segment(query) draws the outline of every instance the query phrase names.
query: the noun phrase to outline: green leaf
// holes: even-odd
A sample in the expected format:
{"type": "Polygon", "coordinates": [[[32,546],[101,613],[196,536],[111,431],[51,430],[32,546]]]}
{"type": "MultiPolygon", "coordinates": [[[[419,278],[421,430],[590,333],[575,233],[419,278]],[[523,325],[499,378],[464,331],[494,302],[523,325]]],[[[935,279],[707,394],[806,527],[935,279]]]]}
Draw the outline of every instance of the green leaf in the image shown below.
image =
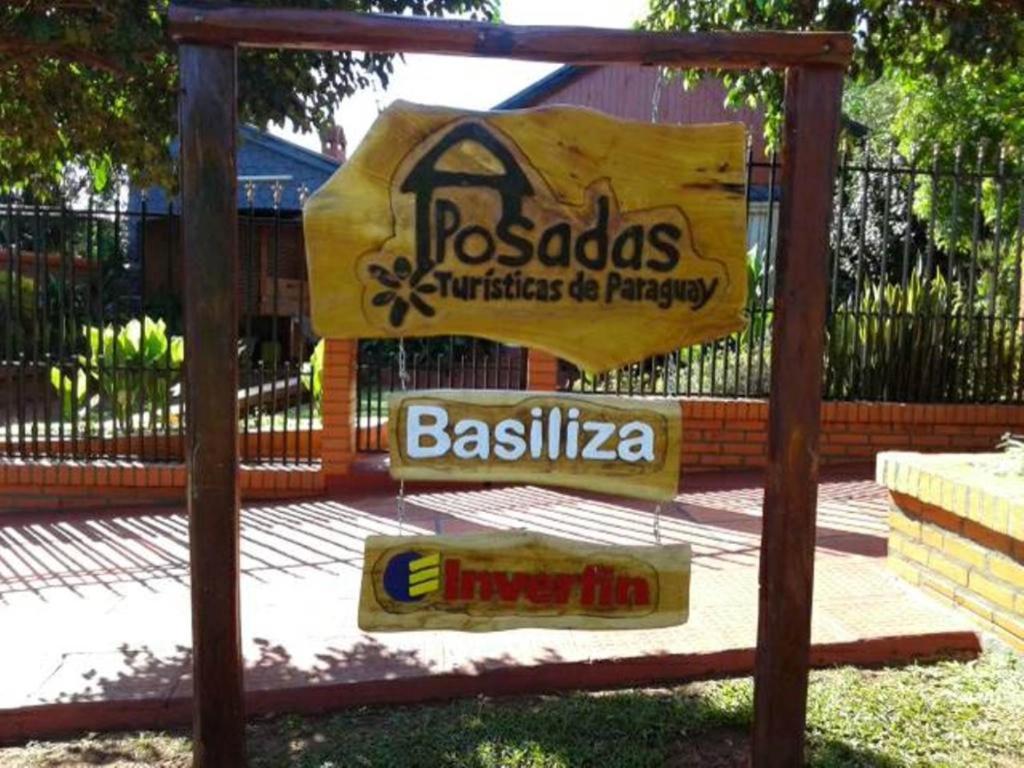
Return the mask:
{"type": "Polygon", "coordinates": [[[183,337],[175,336],[171,338],[170,351],[170,360],[173,368],[179,368],[183,362],[185,350],[183,337]]]}
{"type": "Polygon", "coordinates": [[[101,193],[107,190],[111,179],[112,171],[112,164],[108,156],[90,158],[88,165],[94,189],[97,193],[101,193]]]}
{"type": "Polygon", "coordinates": [[[322,400],[323,380],[323,370],[325,342],[322,338],[314,348],[309,361],[303,365],[301,375],[301,383],[304,388],[311,391],[315,409],[319,412],[322,400]]]}
{"type": "Polygon", "coordinates": [[[146,318],[145,324],[144,355],[144,359],[146,363],[159,362],[163,360],[168,346],[168,341],[166,335],[166,327],[163,321],[156,321],[146,318]]]}
{"type": "Polygon", "coordinates": [[[80,368],[76,368],[75,375],[73,379],[65,374],[57,367],[50,367],[50,382],[60,397],[62,418],[66,420],[71,419],[81,404],[88,398],[87,379],[85,372],[80,368]]]}
{"type": "MultiPolygon", "coordinates": [[[[0,3],[0,22],[5,44],[13,50],[39,50],[39,55],[6,56],[0,90],[3,129],[0,133],[0,188],[21,187],[51,199],[84,191],[78,170],[88,168],[96,191],[110,195],[125,175],[142,186],[154,183],[170,188],[177,184],[170,151],[172,137],[177,134],[178,50],[166,31],[167,0],[98,0],[92,3],[32,2],[0,3]],[[68,189],[72,181],[82,186],[68,189]]],[[[332,119],[336,108],[362,88],[385,87],[393,68],[394,54],[305,51],[244,51],[239,53],[239,115],[243,121],[262,126],[290,121],[300,130],[309,132],[332,119]]],[[[421,15],[496,16],[498,0],[395,0],[382,4],[373,0],[317,0],[306,7],[421,15]]],[[[251,6],[275,5],[274,0],[253,0],[251,6]]],[[[284,6],[297,5],[296,0],[281,0],[284,6]]]]}

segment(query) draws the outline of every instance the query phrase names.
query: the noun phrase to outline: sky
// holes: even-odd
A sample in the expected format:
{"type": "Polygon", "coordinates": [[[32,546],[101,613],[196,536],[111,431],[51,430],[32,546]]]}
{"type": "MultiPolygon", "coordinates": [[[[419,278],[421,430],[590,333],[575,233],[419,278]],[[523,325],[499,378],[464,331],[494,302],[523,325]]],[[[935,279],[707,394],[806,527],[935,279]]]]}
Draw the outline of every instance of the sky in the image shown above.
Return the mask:
{"type": "MultiPolygon", "coordinates": [[[[386,91],[376,93],[365,89],[339,106],[335,119],[344,128],[351,154],[376,117],[379,110],[398,98],[428,104],[471,109],[487,109],[555,70],[560,64],[513,61],[508,60],[428,55],[407,55],[405,62],[396,59],[394,73],[386,91]]],[[[626,29],[647,12],[648,0],[501,0],[502,21],[509,24],[530,25],[577,25],[626,29]]],[[[302,135],[288,129],[271,126],[271,132],[314,150],[320,151],[319,138],[314,134],[302,135]]]]}

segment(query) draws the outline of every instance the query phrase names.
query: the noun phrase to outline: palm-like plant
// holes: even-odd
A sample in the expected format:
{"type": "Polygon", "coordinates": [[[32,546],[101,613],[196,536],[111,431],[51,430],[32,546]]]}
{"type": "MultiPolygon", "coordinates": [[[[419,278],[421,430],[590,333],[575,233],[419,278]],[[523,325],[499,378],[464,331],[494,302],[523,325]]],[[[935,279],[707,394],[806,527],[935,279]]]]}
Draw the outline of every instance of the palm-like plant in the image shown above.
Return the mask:
{"type": "Polygon", "coordinates": [[[834,399],[861,397],[910,402],[931,400],[954,401],[998,401],[1012,397],[1021,340],[1019,328],[990,312],[977,296],[971,303],[960,285],[947,283],[940,274],[927,280],[916,269],[905,284],[872,285],[857,299],[853,297],[833,312],[827,330],[827,395],[834,399]]]}
{"type": "Polygon", "coordinates": [[[85,353],[78,356],[72,366],[51,368],[51,383],[60,395],[64,420],[70,419],[87,401],[99,412],[107,408],[121,428],[129,428],[133,423],[155,425],[163,422],[173,387],[179,383],[184,359],[184,342],[182,337],[168,335],[165,321],[147,318],[133,319],[122,326],[88,327],[83,329],[85,353]]]}

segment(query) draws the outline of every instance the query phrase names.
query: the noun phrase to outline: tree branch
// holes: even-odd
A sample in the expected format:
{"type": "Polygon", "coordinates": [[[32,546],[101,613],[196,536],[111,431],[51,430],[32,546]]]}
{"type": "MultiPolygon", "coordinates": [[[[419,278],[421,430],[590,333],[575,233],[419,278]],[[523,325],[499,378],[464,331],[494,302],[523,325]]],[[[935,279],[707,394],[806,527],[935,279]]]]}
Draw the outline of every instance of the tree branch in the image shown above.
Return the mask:
{"type": "Polygon", "coordinates": [[[61,43],[31,43],[21,40],[0,39],[0,57],[6,57],[11,59],[54,58],[75,62],[119,76],[125,75],[126,71],[121,65],[102,56],[94,51],[61,43]]]}

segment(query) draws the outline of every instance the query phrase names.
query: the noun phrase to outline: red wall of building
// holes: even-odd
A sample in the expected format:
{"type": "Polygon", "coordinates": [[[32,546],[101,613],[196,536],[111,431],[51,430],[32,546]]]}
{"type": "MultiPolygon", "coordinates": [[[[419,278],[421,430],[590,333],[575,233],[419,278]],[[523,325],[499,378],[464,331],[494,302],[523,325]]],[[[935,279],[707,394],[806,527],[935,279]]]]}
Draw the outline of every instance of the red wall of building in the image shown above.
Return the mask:
{"type": "MultiPolygon", "coordinates": [[[[653,92],[658,73],[658,68],[623,65],[588,68],[572,81],[537,101],[534,106],[553,104],[569,104],[589,107],[622,118],[643,121],[651,121],[653,92]]],[[[675,123],[708,123],[741,121],[746,124],[752,139],[755,160],[764,159],[763,116],[761,112],[745,108],[737,110],[724,105],[725,89],[720,80],[708,76],[693,88],[685,91],[680,81],[668,80],[662,86],[658,122],[675,123]]]]}

